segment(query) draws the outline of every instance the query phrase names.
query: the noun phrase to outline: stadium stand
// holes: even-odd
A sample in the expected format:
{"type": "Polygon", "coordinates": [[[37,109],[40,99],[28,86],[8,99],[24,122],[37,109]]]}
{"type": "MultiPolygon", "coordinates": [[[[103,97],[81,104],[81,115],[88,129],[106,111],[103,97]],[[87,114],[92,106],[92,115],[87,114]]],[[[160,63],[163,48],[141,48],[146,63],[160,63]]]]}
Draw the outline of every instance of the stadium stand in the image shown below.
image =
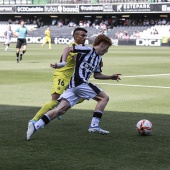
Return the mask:
{"type": "MultiPolygon", "coordinates": [[[[152,25],[154,26],[148,25],[150,26],[120,26],[114,27],[110,29],[107,29],[107,35],[112,38],[114,39],[116,38],[123,39],[126,33],[128,36],[131,39],[139,37],[144,38],[153,37],[151,38],[156,38],[164,36],[170,35],[170,25],[152,25]]],[[[50,26],[51,32],[52,37],[65,38],[71,38],[71,32],[72,32],[74,28],[73,27],[69,27],[65,25],[66,26],[61,27],[55,26],[50,26]]],[[[47,27],[48,26],[44,26],[42,27],[30,30],[29,35],[33,36],[34,37],[40,37],[44,36],[44,33],[47,27]]],[[[95,27],[86,27],[86,28],[88,31],[88,36],[91,37],[95,36],[102,32],[103,32],[104,29],[100,28],[96,29],[95,27]]]]}
{"type": "MultiPolygon", "coordinates": [[[[105,28],[107,31],[107,35],[112,38],[121,38],[119,39],[126,38],[135,38],[138,36],[148,37],[149,36],[151,32],[153,32],[151,36],[155,35],[156,37],[156,33],[151,30],[156,29],[161,37],[163,32],[167,34],[169,29],[169,22],[168,22],[164,19],[157,19],[153,20],[153,19],[148,20],[150,19],[139,20],[141,19],[136,20],[132,18],[128,19],[122,20],[117,19],[117,21],[116,25],[108,26],[104,25],[107,24],[107,20],[105,20],[101,19],[96,26],[92,24],[96,21],[91,21],[91,25],[87,26],[88,25],[81,25],[81,26],[86,28],[88,31],[88,37],[92,37],[102,32],[103,32],[105,28]]],[[[63,23],[62,27],[57,24],[58,25],[52,25],[51,21],[49,21],[49,23],[41,26],[37,26],[37,24],[27,24],[27,26],[29,30],[29,35],[35,37],[43,37],[45,32],[46,28],[50,25],[52,37],[56,37],[61,38],[59,37],[66,38],[71,38],[71,33],[74,29],[73,25],[71,28],[68,24],[63,23]]],[[[1,30],[5,30],[5,29],[8,25],[9,21],[4,21],[0,21],[0,24],[2,29],[1,30]]],[[[11,26],[14,31],[17,26],[19,24],[15,24],[14,25],[15,21],[10,21],[12,23],[11,26]]],[[[77,20],[76,26],[80,26],[80,22],[80,21],[77,20]]],[[[3,36],[3,32],[1,31],[0,36],[3,36]]]]}
{"type": "MultiPolygon", "coordinates": [[[[134,32],[144,32],[142,31],[149,29],[147,28],[151,28],[150,26],[146,27],[142,26],[135,26],[127,27],[121,26],[119,27],[114,27],[113,29],[109,29],[107,32],[107,35],[112,38],[117,38],[119,38],[118,37],[116,37],[116,33],[123,33],[127,32],[130,38],[132,36],[134,32]]],[[[71,33],[73,30],[73,28],[67,26],[59,27],[54,26],[50,26],[51,32],[52,37],[65,38],[71,38],[71,33]]],[[[38,30],[33,30],[29,32],[29,35],[35,37],[40,37],[44,36],[44,33],[47,27],[48,26],[43,26],[43,27],[36,29],[38,30]]],[[[91,27],[85,29],[89,30],[88,31],[88,36],[91,37],[98,35],[99,33],[103,31],[102,29],[98,29],[91,27]]]]}
{"type": "MultiPolygon", "coordinates": [[[[132,38],[143,37],[143,38],[150,37],[159,37],[170,34],[170,28],[168,18],[145,18],[143,14],[142,20],[140,16],[136,18],[132,18],[132,16],[128,18],[122,18],[120,14],[116,16],[115,23],[109,24],[109,19],[113,21],[114,20],[110,14],[109,18],[106,14],[103,18],[99,20],[97,24],[94,21],[98,19],[93,15],[91,19],[91,24],[88,26],[83,25],[89,21],[84,18],[80,20],[80,15],[74,15],[75,18],[67,16],[61,15],[56,20],[56,24],[52,25],[52,20],[49,13],[48,17],[44,15],[39,16],[38,15],[35,22],[38,23],[33,25],[34,15],[30,15],[31,21],[30,23],[26,22],[29,30],[29,35],[35,37],[43,37],[46,29],[50,24],[52,37],[65,38],[71,38],[71,33],[75,27],[71,27],[65,22],[65,18],[67,17],[68,22],[75,20],[76,26],[80,26],[85,27],[88,31],[88,37],[92,37],[97,35],[104,31],[104,27],[101,27],[101,23],[106,25],[107,33],[108,36],[114,39],[132,38]],[[62,22],[62,26],[58,26],[59,18],[62,22]]],[[[19,5],[28,4],[36,4],[34,5],[41,4],[94,4],[127,3],[149,3],[153,2],[157,3],[162,2],[168,2],[165,0],[0,0],[0,5],[8,5],[21,4],[19,5]]],[[[14,31],[18,24],[14,19],[9,22],[9,18],[5,21],[0,21],[1,30],[5,30],[8,24],[12,24],[11,26],[14,31]]],[[[3,36],[3,31],[1,31],[0,36],[3,36]]],[[[8,16],[4,16],[4,18],[6,17],[8,16]]]]}

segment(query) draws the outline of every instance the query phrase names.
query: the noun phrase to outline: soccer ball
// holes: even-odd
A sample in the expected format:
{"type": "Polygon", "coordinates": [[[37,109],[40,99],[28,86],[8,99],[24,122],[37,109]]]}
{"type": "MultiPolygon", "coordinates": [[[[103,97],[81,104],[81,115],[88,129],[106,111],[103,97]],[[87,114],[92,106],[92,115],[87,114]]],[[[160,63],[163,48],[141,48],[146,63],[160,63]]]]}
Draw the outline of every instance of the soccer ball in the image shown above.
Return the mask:
{"type": "Polygon", "coordinates": [[[152,130],[152,124],[149,120],[143,119],[139,121],[136,125],[136,129],[140,135],[141,135],[145,136],[150,134],[152,130]]]}

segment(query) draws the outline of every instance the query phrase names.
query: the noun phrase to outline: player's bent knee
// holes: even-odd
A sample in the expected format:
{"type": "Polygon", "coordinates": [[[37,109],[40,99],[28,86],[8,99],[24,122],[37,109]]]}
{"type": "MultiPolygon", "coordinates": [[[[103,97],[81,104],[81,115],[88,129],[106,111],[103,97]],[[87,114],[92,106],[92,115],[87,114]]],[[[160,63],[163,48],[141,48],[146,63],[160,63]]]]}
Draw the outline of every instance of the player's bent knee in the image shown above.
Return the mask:
{"type": "Polygon", "coordinates": [[[106,95],[104,99],[107,103],[109,100],[109,96],[106,95]]]}

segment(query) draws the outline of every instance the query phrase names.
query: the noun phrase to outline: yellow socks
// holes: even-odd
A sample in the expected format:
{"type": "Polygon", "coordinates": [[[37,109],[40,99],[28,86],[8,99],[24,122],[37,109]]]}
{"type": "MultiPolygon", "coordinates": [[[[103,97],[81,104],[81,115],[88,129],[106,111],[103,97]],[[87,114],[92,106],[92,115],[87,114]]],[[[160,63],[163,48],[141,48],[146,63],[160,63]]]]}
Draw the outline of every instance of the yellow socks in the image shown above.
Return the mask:
{"type": "Polygon", "coordinates": [[[49,49],[51,49],[51,43],[49,43],[49,49]]]}
{"type": "Polygon", "coordinates": [[[58,105],[58,101],[54,100],[51,100],[51,101],[43,105],[43,106],[36,114],[33,118],[32,120],[38,121],[40,118],[50,110],[54,108],[58,105]]]}

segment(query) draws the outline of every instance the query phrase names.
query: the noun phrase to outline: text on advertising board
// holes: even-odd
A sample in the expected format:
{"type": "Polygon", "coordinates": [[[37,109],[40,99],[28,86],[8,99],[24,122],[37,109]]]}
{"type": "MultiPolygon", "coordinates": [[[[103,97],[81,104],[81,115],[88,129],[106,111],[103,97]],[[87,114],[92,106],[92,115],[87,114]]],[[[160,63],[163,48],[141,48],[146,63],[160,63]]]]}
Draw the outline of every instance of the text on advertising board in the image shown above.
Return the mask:
{"type": "Polygon", "coordinates": [[[136,45],[139,46],[161,46],[161,40],[159,39],[136,39],[136,45]]]}

